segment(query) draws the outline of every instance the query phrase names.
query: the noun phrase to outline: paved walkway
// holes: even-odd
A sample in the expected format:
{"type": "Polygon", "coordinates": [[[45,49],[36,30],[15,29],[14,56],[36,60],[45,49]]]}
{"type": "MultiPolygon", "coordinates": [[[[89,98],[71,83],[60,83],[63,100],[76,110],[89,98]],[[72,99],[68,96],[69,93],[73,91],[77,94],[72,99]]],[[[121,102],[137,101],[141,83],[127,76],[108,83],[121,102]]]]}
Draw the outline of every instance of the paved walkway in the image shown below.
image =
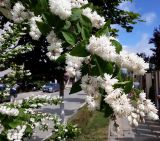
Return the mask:
{"type": "Polygon", "coordinates": [[[117,133],[114,132],[112,127],[113,123],[114,122],[110,122],[109,131],[108,141],[160,141],[160,120],[156,121],[153,121],[146,119],[146,122],[143,124],[139,124],[139,126],[137,128],[133,127],[131,127],[126,119],[119,119],[117,120],[120,126],[120,131],[117,133]]]}
{"type": "MultiPolygon", "coordinates": [[[[66,88],[64,97],[65,111],[65,119],[67,122],[67,119],[74,115],[80,107],[84,104],[85,100],[85,95],[82,91],[75,94],[69,95],[69,89],[67,89],[66,88]]],[[[38,129],[35,129],[35,132],[30,140],[31,141],[41,141],[45,139],[51,135],[52,134],[53,124],[52,122],[45,121],[49,124],[49,130],[47,131],[43,131],[38,129]]],[[[52,105],[54,106],[47,105],[49,106],[43,106],[41,109],[37,110],[46,113],[56,114],[60,115],[60,108],[59,104],[58,106],[52,105]]],[[[20,94],[17,99],[22,99],[28,96],[41,94],[43,95],[44,93],[39,91],[40,92],[32,92],[20,94]]],[[[54,92],[56,93],[45,93],[51,96],[58,95],[59,92],[54,92]]]]}

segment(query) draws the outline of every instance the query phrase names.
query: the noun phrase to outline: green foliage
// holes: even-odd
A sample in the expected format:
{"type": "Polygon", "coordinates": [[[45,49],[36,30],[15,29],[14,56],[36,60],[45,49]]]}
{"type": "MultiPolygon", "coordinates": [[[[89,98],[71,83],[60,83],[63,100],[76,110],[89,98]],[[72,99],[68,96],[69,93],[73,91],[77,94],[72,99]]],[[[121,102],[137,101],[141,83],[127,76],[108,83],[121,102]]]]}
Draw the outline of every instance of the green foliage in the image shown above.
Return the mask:
{"type": "Polygon", "coordinates": [[[49,34],[49,32],[50,32],[52,28],[49,26],[47,26],[49,25],[43,22],[37,22],[37,25],[40,31],[45,35],[49,34]]]}
{"type": "Polygon", "coordinates": [[[133,81],[129,80],[131,81],[118,82],[118,83],[114,85],[114,88],[122,88],[127,95],[130,91],[131,92],[133,85],[133,81]]]}
{"type": "Polygon", "coordinates": [[[73,94],[82,90],[81,85],[80,87],[81,81],[82,80],[78,80],[78,81],[74,83],[71,89],[69,94],[73,94]]]}
{"type": "MultiPolygon", "coordinates": [[[[110,20],[111,22],[111,24],[115,24],[119,25],[123,28],[128,32],[132,32],[134,24],[135,24],[140,21],[141,22],[142,22],[140,14],[130,11],[126,11],[122,9],[119,9],[118,6],[123,2],[132,1],[130,0],[90,0],[88,1],[93,3],[94,10],[95,8],[100,14],[104,16],[106,21],[110,20]]],[[[118,30],[114,29],[110,29],[111,35],[117,35],[118,30]]]]}
{"type": "Polygon", "coordinates": [[[70,45],[74,46],[76,42],[76,36],[72,33],[68,31],[62,31],[63,36],[67,43],[68,42],[70,45]]]}
{"type": "Polygon", "coordinates": [[[83,41],[81,42],[73,48],[70,54],[73,56],[84,57],[88,56],[89,54],[86,49],[86,43],[87,42],[83,41]]]}
{"type": "Polygon", "coordinates": [[[82,10],[78,8],[74,8],[73,10],[72,8],[72,14],[69,19],[71,21],[76,21],[80,19],[82,12],[82,10]]]}
{"type": "Polygon", "coordinates": [[[108,62],[105,61],[98,56],[94,55],[93,58],[93,64],[94,64],[96,65],[91,68],[92,75],[99,76],[101,75],[102,77],[104,73],[111,74],[113,73],[113,67],[112,63],[108,62]]]}
{"type": "Polygon", "coordinates": [[[103,35],[105,35],[109,36],[109,29],[108,29],[111,23],[111,22],[112,21],[108,20],[103,27],[96,32],[96,36],[99,37],[103,35]]]}
{"type": "Polygon", "coordinates": [[[111,40],[113,45],[114,46],[115,46],[117,54],[118,52],[119,54],[121,50],[122,52],[122,46],[119,42],[115,40],[111,40]]]}

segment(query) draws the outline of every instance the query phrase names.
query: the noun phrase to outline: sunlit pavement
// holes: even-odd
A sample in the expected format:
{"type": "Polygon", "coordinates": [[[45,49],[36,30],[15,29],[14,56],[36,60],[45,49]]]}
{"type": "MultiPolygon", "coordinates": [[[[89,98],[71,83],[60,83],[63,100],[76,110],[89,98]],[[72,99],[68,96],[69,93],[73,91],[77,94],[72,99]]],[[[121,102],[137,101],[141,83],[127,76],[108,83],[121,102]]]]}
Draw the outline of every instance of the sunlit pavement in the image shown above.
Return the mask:
{"type": "Polygon", "coordinates": [[[117,133],[114,132],[112,126],[112,124],[114,123],[110,122],[109,132],[108,141],[160,141],[160,120],[156,121],[153,121],[146,119],[146,122],[142,124],[138,124],[140,125],[137,127],[131,127],[126,119],[118,119],[118,122],[120,126],[120,131],[117,133]]]}
{"type": "MultiPolygon", "coordinates": [[[[85,100],[85,95],[81,90],[81,92],[70,95],[69,94],[69,88],[67,89],[65,89],[64,103],[65,105],[65,120],[66,120],[74,114],[75,114],[78,109],[84,104],[85,100]]],[[[40,141],[50,136],[51,134],[52,129],[53,125],[51,124],[49,124],[49,130],[47,131],[41,131],[37,129],[36,128],[36,132],[33,136],[31,140],[30,138],[30,141],[40,141]]],[[[18,94],[17,100],[22,99],[26,97],[34,95],[34,96],[37,95],[42,95],[47,94],[53,96],[60,94],[58,93],[60,92],[48,93],[44,93],[41,91],[37,91],[33,92],[30,92],[18,94]]],[[[50,105],[48,106],[43,106],[41,109],[37,110],[42,112],[55,114],[55,113],[59,115],[60,113],[60,108],[59,110],[60,106],[59,105],[57,106],[53,106],[55,105],[51,106],[50,105]]]]}

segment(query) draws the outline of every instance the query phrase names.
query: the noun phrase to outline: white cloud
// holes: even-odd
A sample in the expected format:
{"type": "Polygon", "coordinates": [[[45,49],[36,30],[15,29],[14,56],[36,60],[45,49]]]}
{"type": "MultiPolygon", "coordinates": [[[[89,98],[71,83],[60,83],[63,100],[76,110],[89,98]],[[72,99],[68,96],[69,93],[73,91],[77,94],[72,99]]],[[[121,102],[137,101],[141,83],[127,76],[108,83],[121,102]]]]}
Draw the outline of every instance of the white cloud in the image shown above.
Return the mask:
{"type": "Polygon", "coordinates": [[[157,18],[157,17],[156,13],[152,12],[148,13],[147,13],[143,15],[142,14],[142,18],[146,23],[147,25],[151,25],[153,22],[154,24],[154,22],[157,18]]]}
{"type": "Polygon", "coordinates": [[[120,4],[118,7],[119,9],[127,11],[132,11],[136,8],[135,7],[133,3],[128,1],[125,1],[121,3],[120,4]]]}
{"type": "Polygon", "coordinates": [[[152,55],[152,51],[150,49],[154,47],[154,46],[155,45],[151,44],[148,43],[150,38],[147,33],[146,33],[142,34],[142,35],[139,42],[134,45],[130,45],[132,46],[125,45],[123,46],[124,48],[125,49],[130,52],[139,53],[145,53],[147,55],[151,56],[152,55]]]}

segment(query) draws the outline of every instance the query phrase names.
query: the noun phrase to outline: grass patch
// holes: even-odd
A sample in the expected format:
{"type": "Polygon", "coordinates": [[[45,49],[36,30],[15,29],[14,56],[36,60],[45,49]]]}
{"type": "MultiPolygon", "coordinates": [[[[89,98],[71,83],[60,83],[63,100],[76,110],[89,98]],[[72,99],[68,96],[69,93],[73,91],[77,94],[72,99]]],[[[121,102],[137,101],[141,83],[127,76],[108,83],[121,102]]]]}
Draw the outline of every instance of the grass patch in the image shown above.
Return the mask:
{"type": "Polygon", "coordinates": [[[106,141],[108,136],[107,129],[108,131],[109,118],[104,117],[104,113],[100,112],[101,111],[96,111],[92,112],[88,111],[87,107],[85,105],[77,114],[72,117],[69,121],[70,122],[74,124],[77,124],[78,127],[81,128],[81,135],[76,139],[71,141],[106,141]]]}

